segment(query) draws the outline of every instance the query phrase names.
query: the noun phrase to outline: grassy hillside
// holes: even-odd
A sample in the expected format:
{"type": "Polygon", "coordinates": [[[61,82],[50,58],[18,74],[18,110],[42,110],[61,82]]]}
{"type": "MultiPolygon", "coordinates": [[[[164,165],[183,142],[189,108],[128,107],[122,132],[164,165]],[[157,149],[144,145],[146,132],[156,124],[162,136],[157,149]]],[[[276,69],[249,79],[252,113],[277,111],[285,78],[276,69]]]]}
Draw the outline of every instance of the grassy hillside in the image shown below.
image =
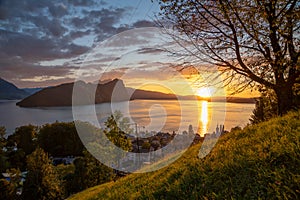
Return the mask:
{"type": "Polygon", "coordinates": [[[211,153],[203,159],[199,159],[197,156],[200,145],[193,146],[181,158],[171,165],[158,171],[144,174],[133,174],[113,182],[91,188],[75,195],[69,198],[73,200],[90,199],[260,199],[299,199],[300,195],[300,111],[291,113],[284,117],[273,119],[267,122],[246,128],[242,131],[229,133],[221,138],[211,153]]]}

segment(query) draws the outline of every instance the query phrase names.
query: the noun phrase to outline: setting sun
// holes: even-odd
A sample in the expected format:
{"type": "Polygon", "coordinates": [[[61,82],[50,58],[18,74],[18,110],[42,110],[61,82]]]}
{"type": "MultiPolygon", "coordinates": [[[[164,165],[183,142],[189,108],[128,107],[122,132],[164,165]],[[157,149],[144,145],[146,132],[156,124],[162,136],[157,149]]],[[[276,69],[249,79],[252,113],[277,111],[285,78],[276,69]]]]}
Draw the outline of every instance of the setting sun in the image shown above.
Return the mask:
{"type": "Polygon", "coordinates": [[[197,91],[197,95],[201,97],[208,98],[206,97],[211,97],[212,95],[212,88],[206,87],[202,87],[204,88],[199,88],[197,91]]]}

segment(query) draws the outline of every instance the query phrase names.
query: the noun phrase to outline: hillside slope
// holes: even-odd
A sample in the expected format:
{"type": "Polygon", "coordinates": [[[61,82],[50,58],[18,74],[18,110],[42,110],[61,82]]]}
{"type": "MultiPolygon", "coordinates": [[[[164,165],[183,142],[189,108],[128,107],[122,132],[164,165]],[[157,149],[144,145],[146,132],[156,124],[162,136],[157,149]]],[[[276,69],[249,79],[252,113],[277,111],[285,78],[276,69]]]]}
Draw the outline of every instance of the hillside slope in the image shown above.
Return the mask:
{"type": "Polygon", "coordinates": [[[267,122],[245,128],[244,130],[230,133],[220,138],[217,144],[211,153],[203,159],[199,159],[197,156],[200,145],[192,146],[179,160],[167,167],[158,171],[144,174],[132,174],[119,180],[91,188],[70,197],[71,200],[84,199],[260,199],[299,199],[300,193],[300,111],[282,117],[273,119],[267,122]]]}
{"type": "MultiPolygon", "coordinates": [[[[121,101],[130,100],[128,94],[122,80],[116,79],[103,84],[93,85],[89,83],[86,83],[82,81],[78,81],[76,88],[78,97],[80,94],[80,98],[77,98],[77,102],[80,106],[88,103],[86,102],[93,102],[97,104],[100,103],[114,101],[121,101]],[[94,97],[94,100],[91,98],[94,97]]],[[[66,83],[56,86],[45,88],[37,92],[30,96],[29,96],[17,103],[18,106],[25,107],[44,107],[67,106],[72,106],[73,91],[74,83],[66,83]]]]}
{"type": "Polygon", "coordinates": [[[1,78],[0,79],[0,99],[10,100],[21,99],[29,95],[27,92],[21,89],[20,89],[13,84],[1,78]]]}

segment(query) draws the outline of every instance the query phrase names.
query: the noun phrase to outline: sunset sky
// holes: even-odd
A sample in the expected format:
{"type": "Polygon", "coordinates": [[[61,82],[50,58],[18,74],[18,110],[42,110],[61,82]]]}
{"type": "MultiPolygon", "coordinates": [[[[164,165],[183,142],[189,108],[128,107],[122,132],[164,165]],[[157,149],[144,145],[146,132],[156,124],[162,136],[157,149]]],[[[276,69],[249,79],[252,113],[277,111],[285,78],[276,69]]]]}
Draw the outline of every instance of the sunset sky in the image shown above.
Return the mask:
{"type": "MultiPolygon", "coordinates": [[[[199,63],[193,67],[188,67],[184,70],[180,70],[178,58],[170,56],[165,50],[180,49],[170,38],[161,32],[154,22],[159,11],[159,6],[156,1],[144,0],[128,0],[124,1],[114,0],[89,1],[81,0],[58,0],[54,1],[42,0],[1,0],[0,5],[0,77],[12,82],[21,88],[30,87],[40,87],[51,86],[80,79],[91,82],[108,79],[121,78],[128,87],[141,88],[166,92],[173,92],[185,95],[201,92],[200,88],[210,88],[218,95],[223,94],[215,88],[222,87],[219,83],[218,87],[208,78],[216,75],[217,69],[208,69],[199,63]]],[[[243,93],[238,96],[248,96],[249,94],[243,93]]]]}
{"type": "Polygon", "coordinates": [[[78,63],[93,46],[117,33],[134,28],[153,26],[154,13],[158,11],[158,5],[147,0],[135,1],[137,0],[128,0],[124,1],[112,0],[107,1],[63,0],[50,1],[46,0],[4,0],[0,2],[0,49],[0,57],[1,77],[13,82],[20,87],[30,87],[54,85],[64,82],[73,81],[72,74],[78,63]]]}

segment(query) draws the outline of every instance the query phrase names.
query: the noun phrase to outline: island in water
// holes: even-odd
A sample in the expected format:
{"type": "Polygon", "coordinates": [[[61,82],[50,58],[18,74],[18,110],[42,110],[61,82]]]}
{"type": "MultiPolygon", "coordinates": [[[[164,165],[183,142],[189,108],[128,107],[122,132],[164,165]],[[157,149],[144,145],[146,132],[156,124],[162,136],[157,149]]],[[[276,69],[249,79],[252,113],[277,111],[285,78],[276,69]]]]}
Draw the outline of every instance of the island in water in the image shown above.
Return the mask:
{"type": "MultiPolygon", "coordinates": [[[[16,104],[21,107],[51,107],[72,106],[72,101],[74,84],[76,84],[76,93],[80,95],[80,99],[75,102],[76,105],[83,105],[91,103],[100,104],[98,103],[127,101],[140,99],[151,100],[200,100],[212,101],[212,100],[212,98],[203,98],[203,97],[188,95],[190,96],[183,96],[172,94],[167,94],[161,92],[130,88],[125,86],[122,80],[118,79],[116,79],[103,83],[99,83],[96,85],[93,83],[86,83],[82,81],[67,83],[59,85],[52,87],[45,88],[31,95],[26,97],[16,104]]],[[[227,97],[225,102],[242,103],[255,103],[255,99],[249,98],[227,97]]],[[[217,97],[213,99],[215,101],[224,101],[224,98],[219,98],[217,97]]]]}

